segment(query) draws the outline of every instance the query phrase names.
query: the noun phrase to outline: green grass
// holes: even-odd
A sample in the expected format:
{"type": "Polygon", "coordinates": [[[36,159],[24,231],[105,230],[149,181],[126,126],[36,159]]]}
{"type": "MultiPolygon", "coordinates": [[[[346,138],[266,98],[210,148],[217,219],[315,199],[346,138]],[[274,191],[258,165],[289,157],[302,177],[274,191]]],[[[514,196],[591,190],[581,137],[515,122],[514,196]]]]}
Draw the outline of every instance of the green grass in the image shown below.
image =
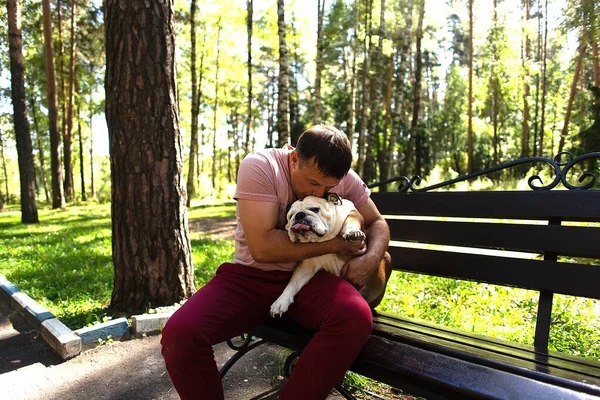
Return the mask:
{"type": "MultiPolygon", "coordinates": [[[[110,204],[86,203],[70,206],[65,211],[40,208],[40,223],[35,225],[21,225],[19,209],[14,205],[0,215],[0,273],[55,314],[73,330],[107,318],[113,280],[110,210],[110,204]]],[[[533,343],[537,305],[537,292],[399,272],[395,272],[389,283],[386,296],[379,308],[399,315],[527,344],[533,343]]],[[[600,359],[600,301],[555,295],[550,343],[552,349],[596,359],[600,359]]],[[[231,241],[215,241],[198,233],[191,233],[191,240],[197,288],[203,286],[213,275],[219,264],[233,259],[234,246],[231,241]]],[[[193,204],[189,211],[189,219],[235,216],[234,202],[193,204]]]]}
{"type": "MultiPolygon", "coordinates": [[[[40,224],[24,225],[20,223],[20,212],[13,209],[0,213],[0,272],[27,294],[48,309],[73,330],[103,319],[107,316],[112,291],[113,273],[111,236],[110,204],[85,203],[68,207],[65,211],[39,208],[40,224]]],[[[213,241],[196,233],[191,233],[191,240],[197,287],[203,286],[212,276],[217,267],[224,261],[232,259],[234,248],[232,241],[213,241]]],[[[235,216],[235,205],[231,203],[203,204],[190,208],[190,218],[235,216]]]]}

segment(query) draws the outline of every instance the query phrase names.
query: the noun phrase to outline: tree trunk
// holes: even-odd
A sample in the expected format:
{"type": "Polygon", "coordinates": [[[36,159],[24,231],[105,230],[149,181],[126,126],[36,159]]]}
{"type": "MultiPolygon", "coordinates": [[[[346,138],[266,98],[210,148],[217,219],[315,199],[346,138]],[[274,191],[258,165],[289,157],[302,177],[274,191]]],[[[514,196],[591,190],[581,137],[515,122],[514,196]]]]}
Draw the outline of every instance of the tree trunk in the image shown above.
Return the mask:
{"type": "Polygon", "coordinates": [[[357,172],[359,176],[363,177],[365,169],[366,157],[366,134],[368,119],[368,110],[370,103],[370,91],[371,93],[370,82],[371,58],[372,45],[371,41],[372,35],[372,4],[373,0],[367,0],[367,10],[365,16],[365,29],[367,30],[363,44],[365,57],[363,64],[362,94],[363,100],[361,110],[358,140],[358,153],[357,172]]]}
{"type": "Polygon", "coordinates": [[[389,170],[391,163],[391,155],[396,142],[392,138],[390,127],[391,117],[392,113],[391,106],[393,79],[394,56],[392,55],[389,60],[389,64],[387,78],[387,87],[385,101],[385,119],[382,142],[382,148],[379,154],[378,159],[380,175],[379,180],[389,179],[389,170]]]}
{"type": "Polygon", "coordinates": [[[286,43],[286,32],[284,6],[284,0],[277,0],[278,18],[279,52],[279,67],[278,90],[277,118],[278,136],[278,147],[281,147],[285,144],[290,142],[289,99],[289,86],[288,53],[286,43]]]}
{"type": "Polygon", "coordinates": [[[542,158],[544,147],[545,114],[546,102],[547,80],[547,55],[548,17],[548,1],[546,0],[545,3],[545,8],[544,21],[545,25],[544,32],[544,38],[542,60],[542,84],[541,107],[541,118],[539,139],[538,156],[542,158]]]}
{"type": "Polygon", "coordinates": [[[565,140],[566,136],[568,132],[568,126],[570,119],[574,101],[575,95],[577,91],[577,82],[578,82],[582,67],[582,61],[585,50],[585,38],[586,34],[585,25],[583,26],[580,38],[580,43],[578,51],[578,55],[572,82],[569,99],[567,104],[567,108],[558,148],[558,153],[562,152],[564,148],[565,140]]]}
{"type": "Polygon", "coordinates": [[[468,77],[469,81],[468,94],[468,139],[467,137],[468,145],[468,165],[467,170],[470,175],[473,171],[473,130],[472,126],[473,112],[473,21],[473,0],[468,0],[469,24],[469,43],[468,66],[468,77]]]}
{"type": "Polygon", "coordinates": [[[6,201],[7,205],[10,201],[9,189],[8,184],[8,180],[6,162],[4,151],[4,137],[2,128],[0,125],[0,155],[2,159],[4,178],[6,193],[6,199],[4,202],[2,199],[1,189],[0,192],[0,203],[2,203],[2,209],[6,201]]]}
{"type": "MultiPolygon", "coordinates": [[[[413,0],[408,0],[406,8],[405,28],[403,36],[398,32],[399,43],[397,49],[400,54],[400,59],[397,71],[396,70],[397,80],[395,94],[395,103],[394,114],[392,120],[392,137],[394,141],[401,136],[403,116],[406,113],[404,105],[405,99],[405,78],[408,68],[407,64],[410,59],[411,42],[412,36],[413,14],[413,0]]],[[[403,149],[399,146],[398,153],[398,174],[407,174],[406,167],[409,161],[405,159],[403,164],[402,162],[403,149]],[[402,166],[404,163],[404,169],[402,166]]],[[[402,15],[402,10],[399,8],[396,15],[399,19],[402,15]]],[[[389,159],[390,165],[392,161],[389,159]]]]}
{"type": "Polygon", "coordinates": [[[38,156],[40,164],[40,169],[42,182],[44,187],[45,197],[47,202],[50,202],[50,197],[47,180],[45,169],[45,162],[43,145],[41,137],[41,131],[39,126],[39,122],[37,117],[36,98],[33,80],[30,80],[30,90],[29,103],[32,113],[33,121],[36,134],[36,140],[38,148],[38,156]]]}
{"type": "Polygon", "coordinates": [[[50,5],[50,0],[42,0],[43,8],[44,41],[45,65],[47,84],[48,114],[49,123],[52,181],[52,209],[65,208],[65,201],[63,187],[63,179],[60,148],[60,134],[58,124],[58,112],[56,86],[56,74],[54,66],[54,54],[52,30],[52,23],[50,5]]]}
{"type": "Polygon", "coordinates": [[[199,103],[197,97],[197,88],[198,84],[197,80],[196,63],[196,20],[195,16],[196,12],[196,0],[192,0],[190,8],[191,40],[191,65],[192,93],[191,122],[191,138],[188,170],[187,185],[187,207],[190,207],[192,198],[196,196],[195,184],[197,175],[195,168],[196,166],[196,157],[198,153],[198,139],[197,135],[198,127],[199,103]]]}
{"type": "Polygon", "coordinates": [[[14,113],[14,125],[18,157],[21,198],[21,222],[26,223],[39,223],[38,212],[36,202],[34,161],[29,123],[27,116],[27,106],[25,90],[23,56],[22,51],[21,18],[20,8],[18,0],[7,0],[9,44],[12,100],[14,113]]]}
{"type": "Polygon", "coordinates": [[[93,127],[92,123],[93,119],[92,94],[90,90],[90,101],[89,130],[89,135],[90,151],[89,149],[90,157],[90,174],[91,194],[91,198],[94,199],[96,198],[95,184],[94,175],[94,164],[93,141],[93,127]]]}
{"type": "MultiPolygon", "coordinates": [[[[81,109],[80,104],[81,100],[79,99],[77,103],[77,114],[78,132],[80,163],[80,169],[81,191],[81,200],[86,202],[87,196],[85,187],[84,168],[84,147],[82,130],[81,117],[81,109]]],[[[79,84],[77,78],[76,81],[77,91],[79,94],[79,84]]]]}
{"type": "Polygon", "coordinates": [[[352,65],[351,80],[349,96],[349,115],[347,123],[347,135],[350,142],[350,147],[353,148],[355,129],[355,96],[357,81],[356,61],[358,49],[358,33],[359,9],[358,0],[354,0],[354,23],[352,43],[352,65]]]}
{"type": "MultiPolygon", "coordinates": [[[[66,97],[65,81],[64,60],[64,45],[62,25],[62,9],[61,0],[57,0],[57,7],[56,5],[58,28],[58,43],[59,47],[58,68],[58,75],[61,93],[58,99],[61,109],[61,129],[60,134],[64,143],[67,130],[67,120],[66,97]]],[[[65,170],[61,178],[66,179],[67,175],[65,170]]],[[[63,193],[64,191],[64,182],[60,182],[63,187],[63,193]]],[[[65,192],[63,196],[68,197],[65,192]]],[[[64,158],[60,160],[64,163],[64,158]]]]}
{"type": "MultiPolygon", "coordinates": [[[[423,24],[425,5],[425,0],[420,0],[419,17],[416,36],[415,70],[415,82],[413,90],[413,111],[411,125],[411,136],[410,140],[414,142],[415,162],[415,171],[416,175],[421,175],[421,143],[420,136],[417,130],[420,109],[421,107],[420,100],[421,96],[422,64],[421,44],[423,35],[423,24]]],[[[409,143],[409,155],[412,147],[409,143]]],[[[407,157],[407,162],[410,162],[411,157],[407,157]]]]}
{"type": "Polygon", "coordinates": [[[216,140],[217,142],[217,118],[219,94],[219,80],[220,58],[220,37],[222,28],[221,25],[221,20],[219,17],[218,26],[217,41],[216,45],[217,51],[216,59],[215,84],[215,97],[213,119],[213,151],[212,174],[212,184],[213,190],[217,190],[217,163],[218,157],[216,140]]]}
{"type": "MultiPolygon", "coordinates": [[[[524,86],[523,93],[523,115],[521,141],[521,150],[520,157],[523,158],[528,157],[529,153],[528,149],[529,145],[529,104],[528,99],[530,91],[529,81],[528,83],[529,75],[530,40],[526,29],[523,30],[525,46],[523,62],[524,77],[523,82],[524,86]]],[[[525,0],[525,23],[530,19],[531,0],[525,0]]]]}
{"type": "MultiPolygon", "coordinates": [[[[491,42],[492,50],[491,80],[492,96],[492,111],[493,139],[493,166],[497,166],[499,162],[498,147],[498,135],[499,101],[499,80],[497,76],[496,66],[497,66],[499,58],[497,45],[495,41],[491,42]]],[[[497,0],[493,0],[493,38],[496,38],[498,26],[497,9],[497,0]]]]}
{"type": "Polygon", "coordinates": [[[112,187],[113,258],[115,273],[111,307],[115,311],[143,311],[149,306],[171,305],[188,297],[194,292],[194,277],[189,234],[183,166],[175,68],[175,37],[173,3],[167,0],[155,1],[153,7],[147,7],[144,0],[107,0],[105,4],[106,38],[106,115],[109,134],[112,187]]]}
{"type": "MultiPolygon", "coordinates": [[[[248,85],[247,90],[248,94],[247,101],[247,108],[245,150],[245,154],[249,154],[250,133],[253,120],[252,101],[253,96],[252,93],[253,89],[252,84],[252,46],[253,24],[253,0],[247,0],[247,53],[248,51],[247,63],[248,85]]],[[[239,149],[238,151],[238,158],[239,156],[239,149]]],[[[237,175],[237,168],[236,170],[236,177],[237,175]]]]}
{"type": "Polygon", "coordinates": [[[318,13],[317,44],[316,59],[315,86],[315,124],[319,124],[321,121],[321,77],[323,66],[323,61],[322,57],[323,49],[323,23],[325,8],[325,0],[318,0],[318,5],[317,9],[318,13]]]}
{"type": "Polygon", "coordinates": [[[65,195],[68,200],[74,200],[73,170],[72,159],[73,125],[74,103],[75,60],[75,15],[76,9],[75,4],[75,0],[71,0],[71,15],[70,38],[70,55],[69,78],[68,108],[66,133],[64,136],[64,162],[65,180],[64,184],[65,188],[65,195]]]}

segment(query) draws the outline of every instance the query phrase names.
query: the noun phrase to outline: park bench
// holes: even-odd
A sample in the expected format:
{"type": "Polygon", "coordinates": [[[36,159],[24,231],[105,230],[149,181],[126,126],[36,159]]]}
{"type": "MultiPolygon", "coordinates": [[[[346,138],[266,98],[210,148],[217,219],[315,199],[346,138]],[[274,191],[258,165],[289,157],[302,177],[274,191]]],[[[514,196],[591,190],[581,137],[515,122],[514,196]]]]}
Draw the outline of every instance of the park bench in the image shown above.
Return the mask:
{"type": "MultiPolygon", "coordinates": [[[[591,153],[575,158],[562,153],[554,159],[536,158],[522,159],[487,170],[428,187],[418,188],[420,179],[401,177],[370,185],[374,187],[400,182],[398,192],[374,192],[371,197],[390,225],[392,243],[389,249],[395,270],[539,291],[534,344],[530,346],[375,311],[373,332],[350,370],[427,399],[440,398],[554,399],[600,397],[600,362],[549,350],[548,346],[554,294],[600,299],[600,196],[600,190],[588,190],[597,182],[593,173],[584,173],[577,186],[568,182],[567,175],[577,165],[589,165],[591,160],[600,158],[600,153],[591,153]],[[537,176],[529,178],[530,189],[523,191],[472,191],[466,192],[432,191],[455,183],[509,168],[521,168],[531,162],[548,164],[555,175],[554,180],[545,186],[537,176]],[[496,250],[493,255],[472,249],[496,250]],[[560,157],[569,159],[561,164],[560,157]],[[553,190],[560,182],[563,187],[553,190]],[[454,247],[440,249],[439,245],[454,247]],[[524,253],[533,257],[520,257],[524,253]],[[496,253],[509,250],[513,253],[496,253]]],[[[310,339],[313,333],[285,318],[269,320],[249,332],[242,345],[229,344],[238,351],[221,370],[222,376],[246,352],[266,342],[278,344],[295,351],[285,362],[288,374],[294,358],[310,339]]],[[[353,396],[338,384],[338,388],[347,399],[353,396]]]]}

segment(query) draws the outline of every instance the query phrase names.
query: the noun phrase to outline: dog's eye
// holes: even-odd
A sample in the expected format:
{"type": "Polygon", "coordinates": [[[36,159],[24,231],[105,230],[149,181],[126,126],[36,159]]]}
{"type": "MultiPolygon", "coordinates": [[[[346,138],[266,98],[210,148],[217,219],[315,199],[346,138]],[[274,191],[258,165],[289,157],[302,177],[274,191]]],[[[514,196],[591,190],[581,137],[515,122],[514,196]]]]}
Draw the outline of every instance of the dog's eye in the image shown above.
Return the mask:
{"type": "Polygon", "coordinates": [[[314,213],[318,213],[319,212],[319,208],[315,207],[313,208],[309,208],[309,212],[310,211],[314,213]]]}

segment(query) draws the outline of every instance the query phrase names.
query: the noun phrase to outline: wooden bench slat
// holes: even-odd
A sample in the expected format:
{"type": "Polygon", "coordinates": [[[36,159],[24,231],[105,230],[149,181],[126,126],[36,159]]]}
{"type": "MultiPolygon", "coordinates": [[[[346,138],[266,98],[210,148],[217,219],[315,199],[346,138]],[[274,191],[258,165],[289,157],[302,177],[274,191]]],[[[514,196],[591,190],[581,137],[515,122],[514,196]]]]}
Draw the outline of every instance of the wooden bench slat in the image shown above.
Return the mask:
{"type": "Polygon", "coordinates": [[[420,327],[405,323],[401,320],[395,318],[378,315],[375,319],[374,334],[386,337],[393,338],[398,335],[418,340],[424,343],[421,347],[427,348],[431,345],[436,345],[450,349],[446,354],[452,355],[455,351],[462,352],[538,371],[544,370],[558,376],[577,381],[586,381],[600,386],[600,362],[594,366],[566,360],[564,358],[555,356],[556,352],[544,354],[535,351],[533,347],[527,346],[518,347],[512,346],[510,342],[499,340],[482,340],[476,335],[468,335],[461,333],[452,333],[420,326],[420,327]]]}
{"type": "Polygon", "coordinates": [[[449,327],[435,324],[420,320],[406,318],[385,312],[375,311],[374,315],[374,319],[379,322],[384,322],[395,326],[404,329],[417,332],[423,332],[431,335],[466,343],[478,342],[480,346],[488,346],[504,348],[509,352],[522,352],[523,355],[530,354],[529,358],[534,358],[537,362],[546,363],[561,368],[581,370],[594,377],[600,380],[600,362],[598,361],[551,350],[547,351],[537,351],[534,347],[527,345],[511,341],[449,327]]]}
{"type": "Polygon", "coordinates": [[[578,257],[600,258],[600,228],[592,227],[562,226],[467,222],[428,221],[387,219],[391,234],[392,240],[407,241],[445,245],[477,247],[536,252],[553,252],[560,255],[578,257]]]}
{"type": "Polygon", "coordinates": [[[583,297],[600,299],[600,267],[598,266],[512,258],[419,249],[394,247],[390,247],[388,251],[392,257],[394,269],[431,275],[476,281],[507,286],[513,286],[535,290],[547,290],[557,293],[583,297]]]}
{"type": "Polygon", "coordinates": [[[558,191],[549,192],[545,191],[479,192],[441,192],[419,193],[372,193],[371,197],[382,214],[480,218],[548,220],[554,218],[570,221],[583,221],[596,222],[600,221],[600,191],[558,191]]]}

